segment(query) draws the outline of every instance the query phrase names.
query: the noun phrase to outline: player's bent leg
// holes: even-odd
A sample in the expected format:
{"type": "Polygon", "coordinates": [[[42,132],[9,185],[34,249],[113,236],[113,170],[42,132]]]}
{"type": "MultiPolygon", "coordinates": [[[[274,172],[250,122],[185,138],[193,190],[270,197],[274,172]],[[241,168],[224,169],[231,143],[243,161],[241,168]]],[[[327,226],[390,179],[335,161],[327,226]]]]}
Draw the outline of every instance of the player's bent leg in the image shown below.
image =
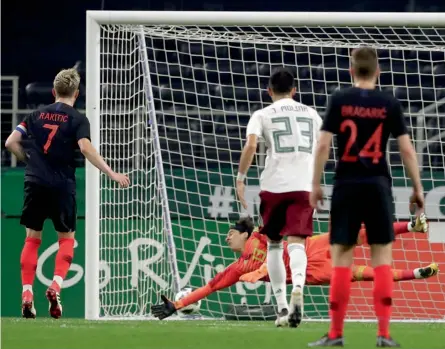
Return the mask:
{"type": "Polygon", "coordinates": [[[59,239],[58,238],[59,245],[59,249],[56,255],[55,262],[55,266],[53,282],[51,286],[58,292],[62,291],[61,290],[63,281],[65,278],[71,265],[74,254],[75,234],[74,232],[66,233],[58,233],[59,239]]]}
{"type": "Polygon", "coordinates": [[[42,231],[29,228],[26,228],[26,237],[20,258],[22,283],[22,316],[25,318],[36,318],[36,310],[34,306],[33,293],[33,284],[35,277],[38,258],[38,250],[41,244],[42,231]]]}
{"type": "Polygon", "coordinates": [[[427,266],[419,268],[402,270],[398,269],[392,269],[393,276],[393,280],[397,282],[399,281],[403,281],[420,279],[424,279],[432,277],[438,274],[439,270],[438,266],[435,262],[427,266]]]}
{"type": "Polygon", "coordinates": [[[75,232],[63,233],[59,233],[59,249],[56,255],[54,276],[52,283],[46,292],[46,297],[49,302],[49,312],[52,317],[57,319],[62,316],[62,305],[60,299],[60,294],[63,282],[71,265],[74,253],[74,245],[75,241],[74,238],[75,232]]]}
{"type": "Polygon", "coordinates": [[[413,273],[416,279],[424,279],[429,278],[438,274],[439,270],[439,268],[437,264],[435,263],[433,263],[423,268],[418,268],[414,269],[413,273]]]}

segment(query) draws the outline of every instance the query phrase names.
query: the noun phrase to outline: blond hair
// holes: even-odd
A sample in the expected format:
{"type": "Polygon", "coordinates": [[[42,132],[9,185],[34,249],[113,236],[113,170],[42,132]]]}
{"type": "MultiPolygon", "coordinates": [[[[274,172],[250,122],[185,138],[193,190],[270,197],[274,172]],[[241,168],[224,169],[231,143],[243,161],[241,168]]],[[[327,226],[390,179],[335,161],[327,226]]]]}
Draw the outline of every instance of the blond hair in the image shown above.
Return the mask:
{"type": "Polygon", "coordinates": [[[80,81],[80,77],[76,69],[71,68],[69,69],[61,70],[56,76],[54,80],[53,85],[55,91],[58,97],[73,97],[75,93],[79,88],[80,81]]]}

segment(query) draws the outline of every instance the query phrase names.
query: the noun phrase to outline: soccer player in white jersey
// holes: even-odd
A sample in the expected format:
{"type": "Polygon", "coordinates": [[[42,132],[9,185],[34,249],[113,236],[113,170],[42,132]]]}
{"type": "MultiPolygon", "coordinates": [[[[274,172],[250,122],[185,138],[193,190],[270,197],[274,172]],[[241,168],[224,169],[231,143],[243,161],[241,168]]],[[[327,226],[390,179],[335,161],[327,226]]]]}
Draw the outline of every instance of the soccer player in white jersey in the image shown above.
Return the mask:
{"type": "Polygon", "coordinates": [[[241,156],[236,184],[238,197],[243,207],[248,208],[244,196],[244,180],[255,154],[259,137],[264,138],[267,148],[266,164],[260,179],[260,213],[265,227],[260,231],[268,236],[268,249],[267,266],[273,291],[278,303],[278,311],[277,326],[289,325],[296,328],[301,322],[303,306],[303,288],[306,276],[307,258],[305,250],[305,239],[313,235],[313,209],[310,204],[309,197],[312,186],[314,151],[322,120],[314,109],[292,99],[296,92],[294,75],[286,68],[279,68],[270,77],[268,90],[274,104],[253,113],[247,127],[247,141],[241,156]],[[287,236],[293,287],[289,305],[287,301],[286,290],[286,271],[283,259],[283,236],[287,236]]]}

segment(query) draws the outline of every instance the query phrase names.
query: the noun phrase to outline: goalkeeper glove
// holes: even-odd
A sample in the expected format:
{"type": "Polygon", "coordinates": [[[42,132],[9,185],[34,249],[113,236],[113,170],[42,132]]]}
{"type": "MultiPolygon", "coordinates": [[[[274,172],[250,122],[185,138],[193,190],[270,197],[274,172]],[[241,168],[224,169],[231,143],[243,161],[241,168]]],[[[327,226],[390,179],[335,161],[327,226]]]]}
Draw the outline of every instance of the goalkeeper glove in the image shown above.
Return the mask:
{"type": "Polygon", "coordinates": [[[154,316],[161,320],[170,316],[176,312],[177,310],[175,304],[168,299],[168,298],[161,294],[161,298],[163,302],[163,304],[156,305],[152,305],[151,307],[151,311],[153,315],[154,316]]]}

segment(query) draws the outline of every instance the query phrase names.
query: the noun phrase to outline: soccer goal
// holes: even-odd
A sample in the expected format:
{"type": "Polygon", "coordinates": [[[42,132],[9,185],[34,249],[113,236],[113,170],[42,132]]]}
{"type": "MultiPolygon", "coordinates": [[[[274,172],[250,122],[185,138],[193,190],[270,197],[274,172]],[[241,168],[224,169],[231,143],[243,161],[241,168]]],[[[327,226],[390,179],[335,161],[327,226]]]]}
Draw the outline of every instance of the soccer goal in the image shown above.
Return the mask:
{"type": "MultiPolygon", "coordinates": [[[[251,113],[271,103],[266,91],[269,74],[274,67],[287,66],[295,73],[298,93],[295,99],[316,108],[322,116],[327,98],[336,89],[351,86],[348,57],[352,48],[365,44],[378,49],[381,71],[379,87],[401,99],[418,154],[426,193],[426,212],[430,220],[430,234],[408,234],[400,236],[394,247],[394,266],[403,269],[414,268],[434,262],[445,265],[445,13],[359,13],[133,12],[87,11],[87,115],[91,124],[92,142],[115,170],[129,173],[132,183],[129,189],[121,189],[87,163],[86,204],[86,319],[149,318],[150,305],[160,301],[160,293],[172,297],[176,291],[185,287],[195,288],[203,285],[237,258],[224,242],[230,223],[243,214],[236,200],[234,186],[240,154],[245,141],[245,129],[251,113]]],[[[445,320],[445,276],[440,274],[429,279],[396,283],[394,295],[394,320],[445,320]]],[[[270,285],[260,282],[255,284],[239,283],[229,289],[219,291],[202,302],[201,314],[215,318],[225,317],[231,305],[247,304],[253,306],[274,302],[270,285]]],[[[409,220],[408,199],[410,192],[408,176],[404,171],[395,143],[390,143],[389,156],[393,178],[396,220],[409,220]]],[[[373,320],[371,281],[353,284],[349,316],[351,320],[373,320]]],[[[258,222],[259,191],[258,178],[265,159],[265,147],[262,143],[247,181],[248,212],[258,222]]],[[[327,287],[306,287],[305,316],[309,319],[328,319],[327,287]]],[[[327,232],[328,200],[324,212],[317,213],[314,223],[316,232],[327,232]]],[[[326,194],[329,194],[336,157],[333,153],[325,173],[326,194]]],[[[359,248],[356,253],[356,264],[369,264],[368,248],[359,248]]]]}

